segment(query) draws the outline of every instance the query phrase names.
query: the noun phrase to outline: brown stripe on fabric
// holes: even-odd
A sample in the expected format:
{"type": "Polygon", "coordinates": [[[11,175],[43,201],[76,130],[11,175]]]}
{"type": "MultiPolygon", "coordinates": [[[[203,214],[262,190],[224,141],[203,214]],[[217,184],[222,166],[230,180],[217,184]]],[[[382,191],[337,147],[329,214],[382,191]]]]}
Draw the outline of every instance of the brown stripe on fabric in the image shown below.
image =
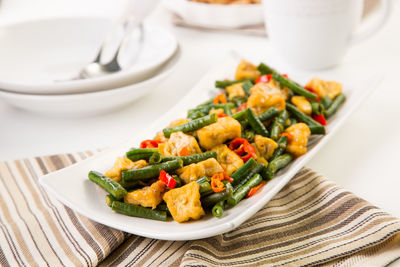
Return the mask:
{"type": "Polygon", "coordinates": [[[184,252],[180,253],[180,255],[173,255],[176,253],[184,246],[189,242],[187,241],[170,241],[168,246],[160,253],[158,257],[156,257],[153,261],[148,264],[148,266],[153,266],[153,263],[156,267],[162,264],[168,265],[167,266],[171,264],[183,256],[184,252]],[[173,252],[169,250],[174,249],[173,252]],[[178,247],[175,250],[174,247],[178,247]]]}
{"type": "MultiPolygon", "coordinates": [[[[9,225],[16,239],[16,241],[20,249],[16,248],[19,252],[21,252],[28,262],[34,262],[34,260],[31,254],[30,255],[30,250],[24,239],[23,235],[20,230],[18,226],[10,212],[8,206],[7,206],[5,201],[1,201],[0,202],[0,207],[4,215],[5,219],[5,220],[10,223],[4,225],[9,225]]],[[[1,181],[5,182],[4,181],[4,177],[0,176],[1,181]]],[[[4,188],[7,192],[8,191],[5,184],[4,183],[4,188]]],[[[25,265],[21,257],[21,264],[25,265]]],[[[2,196],[3,200],[4,200],[4,196],[2,196]]],[[[11,234],[10,237],[12,239],[11,234]]],[[[26,222],[25,225],[26,227],[26,222]]]]}
{"type": "MultiPolygon", "coordinates": [[[[296,205],[291,207],[286,210],[273,210],[275,209],[270,210],[265,207],[261,210],[247,222],[246,222],[234,230],[239,230],[246,227],[269,221],[273,221],[286,219],[302,213],[316,206],[324,201],[331,195],[335,193],[339,189],[335,187],[333,188],[329,185],[327,185],[306,198],[300,202],[296,205]]],[[[310,191],[301,196],[308,196],[315,187],[310,190],[310,191]]]]}
{"type": "Polygon", "coordinates": [[[68,153],[67,156],[72,163],[73,164],[77,162],[73,155],[68,153]]]}
{"type": "Polygon", "coordinates": [[[57,155],[54,155],[47,157],[52,161],[54,168],[55,166],[55,170],[58,170],[63,168],[66,167],[65,163],[61,160],[61,156],[57,155]]]}
{"type": "Polygon", "coordinates": [[[124,235],[119,231],[109,227],[93,221],[89,219],[87,220],[94,226],[97,231],[103,238],[106,242],[107,247],[106,254],[110,254],[108,253],[113,250],[118,246],[124,241],[124,235]]]}
{"type": "MultiPolygon", "coordinates": [[[[160,249],[165,245],[166,245],[167,241],[160,241],[160,240],[156,242],[155,246],[152,247],[146,254],[142,259],[141,261],[136,264],[139,266],[145,266],[145,263],[152,257],[159,252],[160,249]]],[[[169,244],[168,248],[172,245],[172,242],[170,242],[171,244],[169,244]]],[[[150,264],[146,264],[147,267],[150,264]]],[[[158,257],[154,258],[157,259],[157,258],[158,257]]]]}
{"type": "Polygon", "coordinates": [[[0,246],[0,265],[4,267],[9,267],[10,265],[6,258],[4,253],[3,252],[2,248],[0,246]]]}
{"type": "Polygon", "coordinates": [[[309,176],[311,173],[311,175],[316,174],[316,173],[307,168],[302,168],[284,187],[279,191],[275,197],[277,197],[281,194],[286,191],[288,187],[292,187],[295,185],[304,181],[305,177],[309,176]]]}
{"type": "Polygon", "coordinates": [[[14,242],[7,228],[6,227],[0,216],[0,226],[2,231],[4,235],[6,240],[15,260],[20,266],[25,265],[23,262],[18,250],[16,247],[14,242]]]}
{"type": "MultiPolygon", "coordinates": [[[[274,229],[286,226],[292,226],[292,225],[301,221],[305,220],[311,216],[319,213],[326,208],[331,206],[346,195],[345,193],[340,193],[342,194],[339,194],[323,205],[314,210],[309,213],[305,214],[300,217],[293,220],[282,223],[280,222],[275,223],[277,224],[272,224],[262,227],[263,228],[251,229],[246,232],[242,232],[238,234],[235,234],[235,230],[227,234],[223,234],[223,240],[225,241],[229,241],[237,238],[243,236],[253,233],[256,233],[260,231],[266,231],[272,229],[274,229]]],[[[354,205],[360,202],[360,200],[352,199],[351,200],[351,205],[354,205]]],[[[322,218],[326,219],[325,222],[329,221],[327,219],[330,218],[333,216],[330,214],[328,214],[323,217],[322,218]],[[330,217],[326,217],[326,216],[330,216],[330,217]]],[[[338,207],[342,207],[348,203],[346,202],[340,206],[338,207]]],[[[319,224],[323,223],[324,221],[320,220],[319,224]]],[[[336,214],[333,214],[333,215],[336,219],[336,214]]],[[[297,231],[300,232],[302,231],[297,231]]],[[[281,233],[283,232],[278,232],[281,233]]]]}
{"type": "MultiPolygon", "coordinates": [[[[46,192],[45,193],[41,187],[39,187],[42,192],[42,195],[47,205],[52,211],[56,219],[64,233],[77,252],[84,260],[87,266],[88,264],[89,266],[89,256],[83,250],[79,245],[79,244],[75,238],[72,234],[67,226],[67,224],[63,219],[58,209],[53,203],[48,196],[46,192]]],[[[46,165],[42,158],[36,158],[36,160],[40,166],[44,174],[50,173],[49,172],[49,168],[53,167],[51,161],[47,160],[48,165],[47,163],[46,165]]],[[[80,261],[78,263],[82,264],[80,261]]]]}
{"type": "MultiPolygon", "coordinates": [[[[64,206],[64,208],[67,214],[72,222],[79,233],[95,253],[97,257],[97,261],[99,261],[103,256],[101,249],[97,243],[88,232],[84,226],[82,224],[75,213],[74,214],[73,210],[66,206],[64,206]]],[[[83,249],[83,252],[87,255],[89,262],[90,260],[89,266],[93,266],[93,260],[83,249]]],[[[78,244],[80,247],[79,243],[78,244]]]]}
{"type": "MultiPolygon", "coordinates": [[[[23,167],[21,161],[15,161],[14,163],[19,173],[22,178],[25,185],[33,199],[35,203],[38,210],[40,210],[46,219],[50,228],[52,227],[51,224],[51,220],[47,220],[48,217],[46,215],[50,215],[46,212],[44,213],[43,214],[43,209],[41,208],[42,204],[40,202],[38,197],[34,197],[38,195],[37,193],[33,188],[37,186],[36,184],[32,184],[30,178],[29,180],[28,176],[23,167]],[[47,213],[48,214],[44,215],[46,213],[47,213]]],[[[46,241],[48,246],[60,263],[62,265],[63,265],[62,261],[49,240],[38,218],[34,213],[30,205],[31,205],[30,201],[27,200],[23,191],[21,187],[17,186],[22,196],[26,203],[26,207],[27,207],[29,211],[35,219],[37,225],[42,233],[44,238],[46,241]]],[[[13,174],[14,178],[15,177],[17,176],[13,174]]],[[[9,173],[12,173],[11,169],[9,173]]],[[[54,227],[52,230],[54,231],[54,227]]],[[[26,161],[25,164],[26,166],[26,161]]]]}
{"type": "MultiPolygon", "coordinates": [[[[132,266],[149,250],[153,245],[154,243],[159,242],[154,239],[147,239],[148,243],[140,252],[136,254],[136,256],[132,259],[130,261],[126,266],[132,266]]],[[[159,241],[160,242],[164,242],[163,241],[159,241]]]]}
{"type": "Polygon", "coordinates": [[[118,265],[128,257],[135,249],[141,245],[141,243],[145,241],[145,238],[137,236],[131,236],[130,238],[126,240],[123,244],[123,252],[118,254],[114,261],[110,262],[110,265],[108,266],[113,266],[118,265]]]}

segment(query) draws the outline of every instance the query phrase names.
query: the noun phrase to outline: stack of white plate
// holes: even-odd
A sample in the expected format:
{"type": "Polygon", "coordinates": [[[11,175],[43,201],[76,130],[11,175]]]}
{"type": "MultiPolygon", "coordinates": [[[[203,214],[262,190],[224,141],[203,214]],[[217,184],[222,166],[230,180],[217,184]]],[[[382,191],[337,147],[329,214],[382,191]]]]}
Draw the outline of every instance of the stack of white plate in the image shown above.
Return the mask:
{"type": "Polygon", "coordinates": [[[31,21],[0,28],[0,98],[12,105],[23,109],[53,115],[92,115],[106,112],[128,104],[156,88],[160,81],[168,76],[175,66],[179,57],[178,45],[176,39],[168,32],[156,25],[144,23],[142,43],[134,42],[129,42],[137,52],[134,60],[124,60],[124,53],[120,54],[119,62],[122,67],[121,71],[90,79],[74,79],[82,68],[92,61],[96,55],[101,44],[112,26],[111,21],[103,18],[84,18],[63,18],[35,21],[31,21]]]}

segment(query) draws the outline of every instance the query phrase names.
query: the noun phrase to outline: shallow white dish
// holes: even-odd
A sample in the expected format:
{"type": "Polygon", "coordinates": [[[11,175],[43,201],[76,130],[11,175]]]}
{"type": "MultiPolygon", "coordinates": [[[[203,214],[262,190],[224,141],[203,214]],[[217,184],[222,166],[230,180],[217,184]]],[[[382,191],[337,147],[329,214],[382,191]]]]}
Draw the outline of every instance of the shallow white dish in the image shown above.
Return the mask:
{"type": "MultiPolygon", "coordinates": [[[[111,28],[112,24],[110,20],[103,18],[70,17],[66,18],[47,19],[25,22],[0,28],[0,88],[14,92],[36,94],[60,94],[98,91],[113,88],[120,87],[140,81],[150,77],[173,55],[177,48],[177,41],[169,32],[156,25],[144,23],[144,39],[137,57],[132,65],[132,58],[138,48],[136,42],[127,42],[125,48],[126,53],[121,53],[120,60],[123,71],[91,79],[64,81],[76,76],[82,68],[93,60],[102,42],[111,28]]],[[[138,31],[132,33],[132,38],[138,38],[138,31]]]]}
{"type": "Polygon", "coordinates": [[[194,2],[186,0],[166,0],[162,3],[169,9],[177,14],[187,23],[191,25],[212,28],[227,28],[227,29],[244,27],[247,26],[263,24],[263,12],[261,4],[235,5],[208,4],[204,3],[194,2]]]}
{"type": "MultiPolygon", "coordinates": [[[[135,133],[134,138],[89,159],[59,171],[47,175],[40,178],[41,185],[64,204],[85,216],[98,222],[123,231],[146,237],[168,240],[190,240],[204,238],[227,232],[237,227],[252,216],[268,202],[296,173],[306,162],[310,160],[329,139],[348,117],[375,87],[381,79],[381,76],[364,75],[366,73],[356,73],[350,76],[324,75],[321,78],[338,80],[344,84],[344,92],[348,99],[335,116],[330,119],[327,129],[327,135],[322,138],[317,137],[310,141],[309,150],[307,154],[297,159],[290,165],[284,169],[257,194],[249,199],[245,199],[236,206],[225,211],[223,217],[218,219],[209,215],[199,220],[180,224],[173,221],[163,222],[131,217],[115,213],[106,205],[104,198],[107,193],[87,179],[87,175],[90,170],[96,170],[103,173],[111,167],[117,157],[122,155],[131,147],[137,146],[143,140],[152,137],[172,120],[185,116],[188,109],[209,99],[212,94],[216,95],[210,87],[216,80],[227,77],[231,77],[241,57],[231,55],[226,61],[212,69],[178,104],[163,116],[143,131],[135,133]]],[[[290,74],[292,78],[302,82],[309,80],[311,76],[303,77],[290,74]]]]}
{"type": "Polygon", "coordinates": [[[0,89],[0,98],[12,105],[19,108],[55,117],[59,116],[63,117],[87,116],[96,115],[108,112],[128,104],[137,99],[149,93],[159,85],[161,81],[168,77],[178,63],[180,56],[179,49],[175,54],[172,59],[162,66],[160,71],[153,77],[147,80],[118,88],[94,92],[75,94],[53,95],[40,95],[8,92],[0,89]]]}

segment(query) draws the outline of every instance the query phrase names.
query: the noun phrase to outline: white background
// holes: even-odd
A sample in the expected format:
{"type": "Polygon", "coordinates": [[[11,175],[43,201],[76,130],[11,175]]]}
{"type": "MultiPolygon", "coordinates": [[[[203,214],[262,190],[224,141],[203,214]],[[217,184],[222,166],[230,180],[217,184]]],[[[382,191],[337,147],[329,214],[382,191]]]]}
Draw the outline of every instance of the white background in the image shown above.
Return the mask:
{"type": "MultiPolygon", "coordinates": [[[[273,50],[265,37],[252,36],[218,32],[207,32],[172,26],[169,14],[160,6],[150,17],[150,21],[157,23],[170,30],[178,40],[182,50],[182,57],[175,72],[149,95],[135,102],[130,106],[109,114],[92,118],[64,119],[50,118],[16,109],[0,101],[0,160],[11,160],[42,155],[87,150],[115,145],[135,134],[136,129],[145,127],[147,122],[154,120],[174,105],[181,96],[194,85],[211,66],[221,61],[229,50],[233,49],[245,54],[273,55],[273,50]]],[[[348,120],[330,141],[314,158],[308,166],[321,173],[338,184],[400,218],[400,152],[400,3],[393,1],[395,5],[390,19],[387,25],[373,37],[350,48],[342,63],[346,68],[357,69],[363,66],[378,67],[386,72],[385,79],[367,100],[348,120]]],[[[125,1],[107,0],[1,0],[0,5],[0,26],[13,23],[37,18],[76,15],[82,16],[89,15],[117,17],[125,1]]]]}

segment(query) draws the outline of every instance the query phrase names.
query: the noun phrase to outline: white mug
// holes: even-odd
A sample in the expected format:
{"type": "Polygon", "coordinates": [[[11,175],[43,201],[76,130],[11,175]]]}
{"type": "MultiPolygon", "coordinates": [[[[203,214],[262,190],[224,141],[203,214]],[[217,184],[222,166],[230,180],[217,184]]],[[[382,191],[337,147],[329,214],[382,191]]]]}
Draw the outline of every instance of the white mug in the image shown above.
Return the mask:
{"type": "Polygon", "coordinates": [[[289,64],[296,68],[305,69],[323,69],[332,67],[338,64],[345,53],[347,47],[352,43],[362,40],[376,32],[383,26],[390,14],[390,0],[381,0],[381,4],[380,17],[375,24],[365,31],[360,33],[354,33],[361,19],[364,5],[364,0],[263,0],[263,5],[268,37],[279,56],[289,64]]]}

